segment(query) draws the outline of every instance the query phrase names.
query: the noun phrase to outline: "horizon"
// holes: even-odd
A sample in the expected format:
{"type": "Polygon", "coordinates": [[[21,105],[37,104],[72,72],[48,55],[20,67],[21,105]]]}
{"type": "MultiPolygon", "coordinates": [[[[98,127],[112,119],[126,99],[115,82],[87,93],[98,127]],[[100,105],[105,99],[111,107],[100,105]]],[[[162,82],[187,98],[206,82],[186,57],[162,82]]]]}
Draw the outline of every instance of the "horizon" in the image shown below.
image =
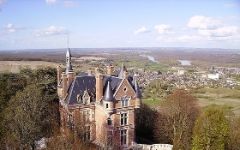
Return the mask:
{"type": "Polygon", "coordinates": [[[195,1],[185,0],[180,2],[176,0],[171,0],[167,2],[160,1],[138,1],[134,0],[128,1],[116,1],[104,0],[100,2],[95,0],[84,1],[82,0],[37,0],[29,1],[25,0],[21,1],[13,0],[0,0],[0,51],[5,50],[9,51],[13,50],[48,49],[59,49],[67,48],[69,38],[69,47],[82,48],[163,48],[221,49],[240,50],[240,0],[234,0],[195,1]]]}
{"type": "Polygon", "coordinates": [[[98,49],[105,50],[103,49],[110,50],[114,49],[117,50],[121,49],[124,50],[134,50],[145,49],[161,51],[162,50],[175,50],[179,51],[184,50],[188,51],[209,50],[209,49],[214,50],[218,50],[222,51],[223,50],[232,51],[236,51],[236,52],[240,51],[240,48],[219,48],[197,47],[179,47],[175,46],[177,47],[82,47],[76,48],[78,47],[72,47],[56,48],[29,48],[23,49],[25,48],[19,49],[0,49],[0,51],[4,52],[5,51],[26,51],[39,50],[43,51],[48,50],[67,50],[69,48],[69,49],[74,51],[76,50],[93,49],[98,49]]]}

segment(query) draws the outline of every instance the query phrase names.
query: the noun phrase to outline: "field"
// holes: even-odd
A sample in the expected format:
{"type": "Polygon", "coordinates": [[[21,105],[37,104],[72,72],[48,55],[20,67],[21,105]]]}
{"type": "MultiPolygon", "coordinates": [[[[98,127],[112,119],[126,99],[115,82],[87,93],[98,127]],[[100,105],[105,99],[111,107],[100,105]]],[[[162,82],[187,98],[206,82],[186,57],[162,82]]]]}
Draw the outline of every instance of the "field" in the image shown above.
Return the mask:
{"type": "Polygon", "coordinates": [[[200,106],[204,107],[211,104],[224,105],[230,108],[236,115],[240,115],[240,90],[235,89],[219,88],[204,88],[197,90],[193,91],[193,93],[199,101],[200,106]]]}
{"type": "MultiPolygon", "coordinates": [[[[240,90],[236,89],[218,88],[200,88],[202,89],[194,90],[190,93],[195,96],[198,100],[199,104],[201,107],[205,107],[212,104],[220,105],[224,105],[225,106],[235,113],[235,115],[236,115],[240,116],[240,90]]],[[[146,98],[148,99],[143,99],[143,103],[151,107],[157,107],[161,106],[163,99],[158,99],[146,98]]]]}
{"type": "Polygon", "coordinates": [[[52,67],[56,67],[57,65],[57,63],[42,61],[0,61],[0,72],[9,72],[16,73],[21,72],[19,71],[23,68],[28,68],[35,69],[43,67],[48,67],[48,66],[52,67]]]}

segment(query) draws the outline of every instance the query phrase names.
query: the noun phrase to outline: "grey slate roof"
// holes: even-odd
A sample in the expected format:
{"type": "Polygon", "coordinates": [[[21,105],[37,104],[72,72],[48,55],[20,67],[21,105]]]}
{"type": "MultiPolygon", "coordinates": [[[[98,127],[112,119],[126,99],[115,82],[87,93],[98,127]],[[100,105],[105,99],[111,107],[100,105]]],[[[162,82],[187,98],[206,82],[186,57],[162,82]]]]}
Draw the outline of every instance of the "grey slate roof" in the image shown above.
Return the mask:
{"type": "MultiPolygon", "coordinates": [[[[95,102],[96,100],[96,86],[95,88],[96,81],[95,76],[91,76],[83,74],[81,75],[76,76],[75,80],[73,81],[68,90],[68,94],[69,93],[66,99],[66,103],[70,105],[79,104],[78,100],[77,99],[78,95],[82,97],[86,89],[90,96],[91,97],[90,102],[95,102]]],[[[119,85],[123,79],[113,76],[103,76],[103,90],[104,96],[109,87],[110,88],[111,88],[112,94],[113,95],[116,91],[119,85]],[[109,86],[108,85],[109,82],[109,86]]],[[[132,87],[135,89],[134,87],[133,78],[129,76],[128,80],[132,87]]],[[[108,91],[107,93],[109,93],[108,91]]]]}
{"type": "Polygon", "coordinates": [[[114,100],[112,88],[109,80],[107,83],[107,86],[105,90],[103,100],[106,101],[113,101],[114,100]]]}
{"type": "Polygon", "coordinates": [[[87,90],[87,91],[91,97],[90,102],[95,102],[95,93],[96,89],[95,84],[96,83],[95,76],[77,76],[70,86],[68,93],[69,93],[68,97],[67,98],[67,103],[71,105],[73,104],[77,104],[78,103],[77,99],[78,95],[81,96],[83,96],[85,90],[87,90]]]}
{"type": "Polygon", "coordinates": [[[67,62],[66,63],[66,73],[70,72],[74,71],[73,70],[71,62],[71,53],[69,47],[67,50],[66,56],[66,60],[68,58],[67,62]]]}

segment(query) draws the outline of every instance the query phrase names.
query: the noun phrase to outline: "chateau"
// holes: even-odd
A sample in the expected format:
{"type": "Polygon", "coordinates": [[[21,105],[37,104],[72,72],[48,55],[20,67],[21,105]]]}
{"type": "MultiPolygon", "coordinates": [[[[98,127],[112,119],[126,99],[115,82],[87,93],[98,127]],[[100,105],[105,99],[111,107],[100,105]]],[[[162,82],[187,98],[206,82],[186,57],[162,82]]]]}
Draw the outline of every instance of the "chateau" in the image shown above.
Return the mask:
{"type": "Polygon", "coordinates": [[[71,56],[70,49],[68,49],[66,55],[66,68],[64,73],[59,66],[57,69],[59,105],[61,123],[61,132],[72,132],[77,133],[77,135],[85,140],[89,141],[103,147],[110,144],[117,146],[120,149],[126,149],[135,145],[135,118],[136,111],[141,105],[141,95],[137,81],[137,77],[135,74],[133,77],[128,74],[126,67],[122,65],[119,71],[117,72],[112,65],[107,65],[105,69],[107,73],[105,74],[100,73],[99,68],[96,68],[94,73],[89,72],[85,73],[75,74],[71,63],[71,56]]]}

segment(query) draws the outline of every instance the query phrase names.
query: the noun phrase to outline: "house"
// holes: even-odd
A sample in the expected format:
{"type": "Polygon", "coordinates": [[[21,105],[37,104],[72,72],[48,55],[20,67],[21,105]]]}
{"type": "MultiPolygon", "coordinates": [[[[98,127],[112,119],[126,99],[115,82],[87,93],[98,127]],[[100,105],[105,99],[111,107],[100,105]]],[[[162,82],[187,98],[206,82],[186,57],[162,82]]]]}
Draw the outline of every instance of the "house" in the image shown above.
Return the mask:
{"type": "Polygon", "coordinates": [[[126,67],[123,64],[118,74],[114,74],[114,66],[110,65],[106,66],[106,74],[99,73],[99,68],[95,68],[95,72],[93,75],[91,72],[87,73],[75,74],[72,66],[70,49],[68,49],[66,55],[66,67],[64,73],[60,67],[57,68],[57,72],[58,88],[57,88],[59,99],[59,104],[61,132],[64,133],[74,132],[79,137],[103,147],[111,144],[116,146],[120,149],[126,149],[135,145],[135,121],[137,109],[141,107],[141,93],[137,81],[137,77],[129,75],[126,67]]]}

